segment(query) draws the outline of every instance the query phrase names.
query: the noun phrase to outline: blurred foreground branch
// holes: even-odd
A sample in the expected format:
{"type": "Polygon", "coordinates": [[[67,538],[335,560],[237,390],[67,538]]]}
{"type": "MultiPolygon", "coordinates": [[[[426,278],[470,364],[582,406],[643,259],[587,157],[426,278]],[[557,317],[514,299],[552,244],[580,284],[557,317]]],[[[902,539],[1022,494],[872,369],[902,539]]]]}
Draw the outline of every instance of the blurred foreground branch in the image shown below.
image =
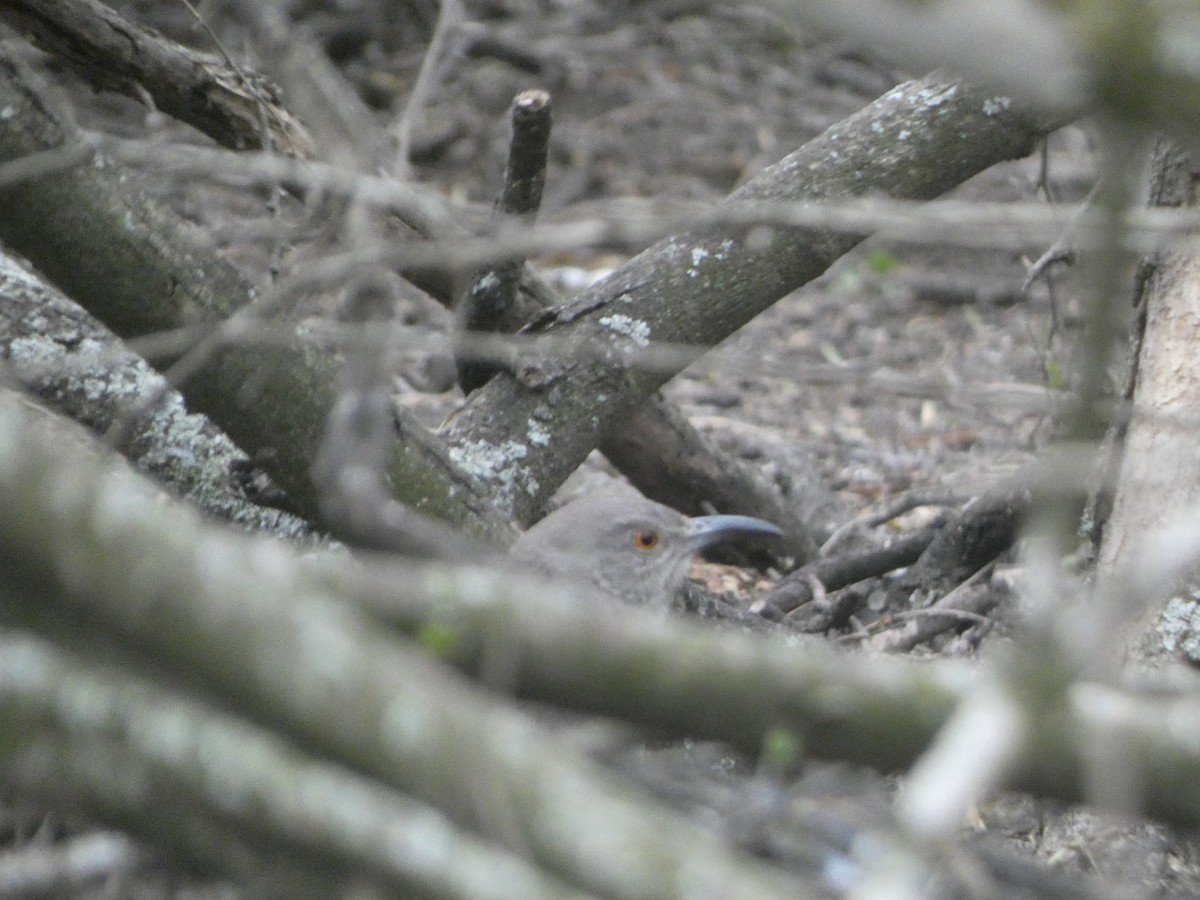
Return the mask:
{"type": "MultiPolygon", "coordinates": [[[[502,676],[498,688],[699,738],[717,737],[755,753],[782,728],[808,752],[898,771],[916,760],[961,699],[989,674],[961,665],[834,653],[827,648],[655,618],[632,609],[582,606],[573,596],[496,570],[356,562],[335,556],[299,557],[282,544],[222,532],[160,496],[125,467],[95,453],[88,438],[5,392],[0,399],[0,531],[0,583],[28,603],[20,617],[47,631],[78,618],[150,651],[168,666],[197,679],[244,713],[266,717],[309,745],[441,808],[451,817],[511,846],[524,846],[543,864],[572,879],[605,864],[593,852],[658,885],[689,877],[746,879],[743,860],[642,799],[516,712],[506,700],[478,689],[364,613],[370,607],[468,670],[502,676]],[[622,849],[611,848],[612,833],[624,835],[622,849]]],[[[1200,776],[1200,703],[1192,698],[1156,697],[1083,683],[1069,689],[1054,714],[1030,717],[1006,783],[1064,799],[1083,799],[1088,759],[1097,744],[1129,748],[1129,779],[1140,787],[1144,809],[1178,823],[1200,823],[1200,797],[1176,787],[1200,776]]]]}
{"type": "Polygon", "coordinates": [[[105,631],[153,656],[182,680],[198,679],[225,703],[276,724],[291,736],[387,784],[437,806],[453,820],[526,855],[564,878],[612,897],[685,897],[698,882],[726,896],[803,897],[798,883],[743,854],[617,779],[529,720],[508,701],[482,691],[445,665],[330,593],[291,550],[270,540],[233,537],[164,499],[114,455],[100,455],[79,428],[33,408],[8,391],[0,395],[0,504],[8,511],[0,528],[0,584],[22,604],[8,614],[62,638],[64,623],[79,622],[64,638],[105,631]]]}
{"type": "MultiPolygon", "coordinates": [[[[338,765],[311,758],[269,731],[115,665],[65,651],[43,639],[12,629],[0,629],[0,709],[9,723],[22,722],[0,752],[7,777],[27,791],[52,798],[71,808],[89,808],[191,861],[216,865],[270,896],[312,897],[320,884],[368,876],[390,888],[433,896],[471,898],[561,898],[582,896],[513,855],[457,827],[435,809],[338,765]],[[319,876],[312,854],[335,858],[338,864],[319,876]],[[261,861],[274,853],[280,857],[274,872],[261,861]]],[[[9,609],[21,599],[4,596],[9,609]]]]}

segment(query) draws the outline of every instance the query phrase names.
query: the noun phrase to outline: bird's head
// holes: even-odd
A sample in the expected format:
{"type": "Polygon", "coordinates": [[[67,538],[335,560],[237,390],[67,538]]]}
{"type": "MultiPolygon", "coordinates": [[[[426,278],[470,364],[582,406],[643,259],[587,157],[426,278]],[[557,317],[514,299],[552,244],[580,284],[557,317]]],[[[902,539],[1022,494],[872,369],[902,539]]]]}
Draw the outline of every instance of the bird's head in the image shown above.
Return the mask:
{"type": "Polygon", "coordinates": [[[672,509],[633,494],[623,492],[583,497],[556,510],[520,536],[509,555],[543,573],[590,583],[608,596],[639,605],[665,608],[680,590],[694,555],[710,545],[746,537],[781,536],[781,530],[764,520],[744,516],[722,515],[689,518],[672,509]]]}

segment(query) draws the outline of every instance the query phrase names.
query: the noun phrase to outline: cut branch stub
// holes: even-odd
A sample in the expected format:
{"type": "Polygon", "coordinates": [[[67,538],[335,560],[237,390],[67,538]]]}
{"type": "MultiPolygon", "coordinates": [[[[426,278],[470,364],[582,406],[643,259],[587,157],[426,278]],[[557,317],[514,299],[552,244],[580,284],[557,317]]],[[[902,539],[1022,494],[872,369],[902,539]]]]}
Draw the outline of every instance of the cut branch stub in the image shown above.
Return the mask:
{"type": "MultiPolygon", "coordinates": [[[[493,218],[497,220],[513,217],[532,223],[540,206],[545,182],[551,121],[550,95],[542,90],[529,90],[516,95],[511,108],[512,136],[503,187],[497,199],[493,218]]],[[[516,303],[524,265],[524,259],[509,259],[479,273],[460,302],[455,324],[456,333],[493,333],[516,330],[520,323],[511,323],[511,312],[516,303]]],[[[477,357],[469,347],[455,341],[455,359],[459,381],[464,393],[469,393],[485,384],[499,370],[498,366],[477,357]]]]}

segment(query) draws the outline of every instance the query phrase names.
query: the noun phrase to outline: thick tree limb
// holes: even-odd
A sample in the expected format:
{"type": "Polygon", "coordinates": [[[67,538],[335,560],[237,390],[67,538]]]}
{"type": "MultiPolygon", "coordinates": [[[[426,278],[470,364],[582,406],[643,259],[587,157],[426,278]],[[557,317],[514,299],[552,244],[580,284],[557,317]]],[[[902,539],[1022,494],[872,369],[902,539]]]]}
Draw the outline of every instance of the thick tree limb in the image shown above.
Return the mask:
{"type": "MultiPolygon", "coordinates": [[[[7,215],[0,217],[0,238],[33,261],[58,286],[124,338],[207,322],[240,334],[214,347],[182,389],[191,409],[205,413],[272,475],[301,513],[317,520],[319,507],[310,472],[336,392],[337,357],[295,327],[291,341],[254,343],[256,291],[226,262],[214,254],[196,229],[139,193],[128,182],[128,173],[93,158],[64,171],[50,171],[0,190],[7,215]]],[[[407,440],[395,443],[389,461],[390,481],[418,499],[418,511],[451,521],[476,534],[503,544],[510,533],[506,523],[484,504],[472,479],[459,471],[422,427],[410,427],[407,440]]],[[[79,142],[73,130],[27,83],[13,60],[0,60],[0,105],[11,113],[0,132],[0,162],[79,142]]]]}
{"type": "MultiPolygon", "coordinates": [[[[860,240],[859,236],[799,229],[759,228],[741,232],[719,229],[681,235],[661,241],[585,293],[560,315],[548,332],[559,338],[555,355],[529,361],[521,373],[499,376],[475,394],[443,431],[455,460],[472,472],[489,475],[498,506],[517,521],[529,524],[546,498],[600,441],[623,423],[674,372],[668,369],[643,370],[629,364],[624,355],[654,341],[712,346],[791,290],[812,279],[860,240]]],[[[1028,154],[1047,127],[1009,102],[935,74],[899,87],[774,165],[730,197],[731,201],[824,199],[883,191],[898,197],[931,198],[992,164],[1028,154]]]]}
{"type": "Polygon", "coordinates": [[[249,459],[202,416],[186,411],[182,398],[143,360],[123,347],[117,338],[90,315],[13,260],[0,255],[0,357],[7,363],[2,371],[48,405],[114,440],[113,445],[140,468],[211,514],[287,539],[312,535],[312,525],[284,511],[254,504],[247,495],[241,478],[250,470],[249,459]],[[136,428],[116,428],[125,421],[135,422],[136,428]]]}
{"type": "MultiPolygon", "coordinates": [[[[1200,371],[1197,367],[1194,346],[1195,323],[1200,311],[1200,245],[1193,234],[1166,251],[1141,262],[1134,300],[1138,306],[1133,351],[1125,392],[1133,409],[1107,465],[1118,474],[1099,549],[1098,570],[1111,602],[1103,611],[1111,629],[1128,620],[1138,620],[1135,645],[1141,658],[1174,657],[1174,641],[1166,640],[1166,631],[1151,627],[1161,608],[1130,602],[1118,580],[1149,529],[1189,513],[1200,500],[1200,486],[1194,461],[1196,413],[1200,392],[1200,371]]],[[[1151,188],[1153,205],[1195,207],[1200,199],[1200,167],[1195,156],[1162,141],[1157,150],[1151,188]]]]}
{"type": "MultiPolygon", "coordinates": [[[[763,738],[781,728],[795,736],[808,754],[874,766],[887,771],[908,769],[926,750],[957,706],[995,675],[952,662],[920,663],[863,653],[838,654],[819,643],[791,644],[747,635],[585,615],[571,605],[550,600],[537,604],[521,584],[508,584],[482,594],[476,573],[460,570],[452,575],[441,566],[408,570],[406,577],[352,574],[345,591],[408,629],[434,628],[437,634],[450,635],[448,655],[477,672],[495,650],[493,635],[502,634],[508,688],[530,697],[621,717],[680,734],[718,738],[750,753],[759,752],[763,738]]],[[[1104,801],[1089,794],[1088,778],[1095,746],[1118,748],[1126,768],[1120,776],[1137,787],[1141,809],[1176,824],[1200,822],[1200,797],[1177,787],[1200,775],[1200,701],[1187,694],[1160,697],[1081,681],[1067,688],[1063,702],[1045,715],[1030,716],[1021,749],[1004,782],[1007,787],[1070,801],[1104,801]]]]}
{"type": "Polygon", "coordinates": [[[55,55],[98,88],[115,90],[138,99],[148,95],[162,112],[191,125],[230,149],[262,148],[264,131],[270,135],[271,150],[305,159],[314,155],[313,140],[299,121],[281,104],[277,88],[257,73],[233,66],[229,61],[179,45],[152,30],[129,21],[97,0],[12,0],[0,6],[0,17],[44,50],[55,55]]]}

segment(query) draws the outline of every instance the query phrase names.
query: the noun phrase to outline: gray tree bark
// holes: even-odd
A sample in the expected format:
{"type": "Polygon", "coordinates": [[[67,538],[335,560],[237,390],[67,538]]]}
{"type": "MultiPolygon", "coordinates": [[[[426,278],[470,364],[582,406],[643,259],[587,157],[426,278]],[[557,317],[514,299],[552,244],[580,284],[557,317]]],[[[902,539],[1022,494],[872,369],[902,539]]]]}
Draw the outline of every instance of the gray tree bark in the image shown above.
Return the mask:
{"type": "MultiPolygon", "coordinates": [[[[604,343],[638,348],[645,328],[655,340],[712,345],[794,287],[814,277],[860,238],[854,235],[754,229],[685,236],[661,242],[564,311],[550,334],[563,337],[565,354],[534,364],[519,380],[504,375],[471,399],[447,429],[448,455],[418,427],[407,425],[393,455],[390,481],[406,502],[502,544],[507,540],[501,516],[529,524],[555,488],[612,427],[644,402],[669,373],[587,362],[604,343]]],[[[251,301],[252,291],[230,266],[204,252],[199,236],[159,208],[130,196],[120,173],[87,164],[8,186],[4,194],[13,213],[0,226],[0,234],[121,334],[139,334],[228,316],[251,301]],[[131,218],[159,239],[153,246],[121,225],[131,218]],[[91,252],[80,257],[74,248],[88,245],[91,252]]],[[[760,176],[731,198],[734,202],[853,195],[883,188],[898,196],[927,197],[945,190],[993,162],[1027,153],[1043,128],[1003,100],[931,77],[893,92],[760,176]]],[[[301,510],[311,515],[318,505],[309,470],[335,395],[333,356],[299,336],[291,347],[223,346],[183,390],[195,408],[208,414],[254,457],[261,457],[301,510]]],[[[4,131],[0,155],[10,160],[77,140],[8,65],[2,88],[18,114],[4,131]]]]}
{"type": "MultiPolygon", "coordinates": [[[[31,155],[82,143],[82,136],[28,84],[29,74],[10,58],[0,59],[0,105],[11,112],[0,131],[0,161],[19,161],[32,171],[0,187],[6,214],[0,218],[0,238],[34,262],[57,286],[124,338],[209,323],[215,328],[236,316],[251,336],[218,343],[182,387],[190,408],[206,414],[271,474],[303,516],[319,520],[319,497],[310,473],[336,395],[337,357],[293,325],[290,342],[252,340],[260,294],[228,263],[216,255],[198,230],[138,192],[130,183],[131,174],[89,154],[83,163],[40,171],[31,155]]],[[[484,493],[471,477],[458,470],[424,428],[410,422],[404,442],[394,442],[388,475],[393,484],[403,485],[415,508],[500,544],[510,539],[508,524],[484,501],[484,493]]]]}
{"type": "Polygon", "coordinates": [[[0,357],[7,362],[3,372],[43,402],[100,434],[143,471],[212,515],[285,539],[312,538],[313,526],[289,513],[251,501],[238,478],[240,473],[249,475],[250,460],[204,416],[186,411],[182,396],[142,359],[125,348],[111,331],[16,261],[0,254],[0,357]]]}
{"type": "Polygon", "coordinates": [[[187,48],[130,21],[97,0],[13,0],[0,8],[0,18],[45,50],[57,56],[96,87],[123,92],[141,100],[137,90],[144,90],[160,110],[192,125],[231,149],[270,147],[280,153],[305,158],[314,155],[313,141],[300,122],[281,104],[277,88],[255,72],[236,68],[218,57],[187,48]]]}
{"type": "MultiPolygon", "coordinates": [[[[1192,235],[1145,263],[1136,300],[1144,309],[1136,324],[1132,373],[1125,396],[1131,412],[1124,426],[1111,509],[1102,521],[1103,535],[1097,567],[1101,578],[1119,577],[1132,555],[1142,551],[1145,537],[1200,509],[1200,482],[1195,463],[1195,430],[1200,421],[1200,368],[1196,361],[1196,322],[1200,320],[1200,244],[1192,235]]],[[[1178,614],[1157,628],[1163,597],[1125,598],[1121,608],[1103,611],[1113,618],[1107,625],[1127,633],[1129,621],[1139,621],[1132,635],[1135,656],[1143,660],[1168,660],[1180,644],[1195,646],[1194,625],[1180,623],[1178,614]]],[[[1163,141],[1157,154],[1152,198],[1158,205],[1194,206],[1200,191],[1200,175],[1192,158],[1163,141]]]]}
{"type": "MultiPolygon", "coordinates": [[[[518,523],[527,524],[537,517],[546,499],[594,447],[620,427],[674,371],[669,368],[640,369],[629,357],[654,342],[710,347],[790,291],[815,278],[862,237],[801,229],[762,227],[743,230],[719,229],[673,236],[654,245],[571,303],[544,332],[556,339],[554,353],[529,361],[521,372],[499,376],[474,395],[442,431],[454,461],[489,484],[497,506],[518,523]]],[[[859,196],[875,191],[915,199],[934,197],[996,162],[1028,155],[1049,126],[1024,113],[1014,103],[935,74],[899,87],[762,173],[729,198],[730,202],[783,201],[859,196]]]]}

